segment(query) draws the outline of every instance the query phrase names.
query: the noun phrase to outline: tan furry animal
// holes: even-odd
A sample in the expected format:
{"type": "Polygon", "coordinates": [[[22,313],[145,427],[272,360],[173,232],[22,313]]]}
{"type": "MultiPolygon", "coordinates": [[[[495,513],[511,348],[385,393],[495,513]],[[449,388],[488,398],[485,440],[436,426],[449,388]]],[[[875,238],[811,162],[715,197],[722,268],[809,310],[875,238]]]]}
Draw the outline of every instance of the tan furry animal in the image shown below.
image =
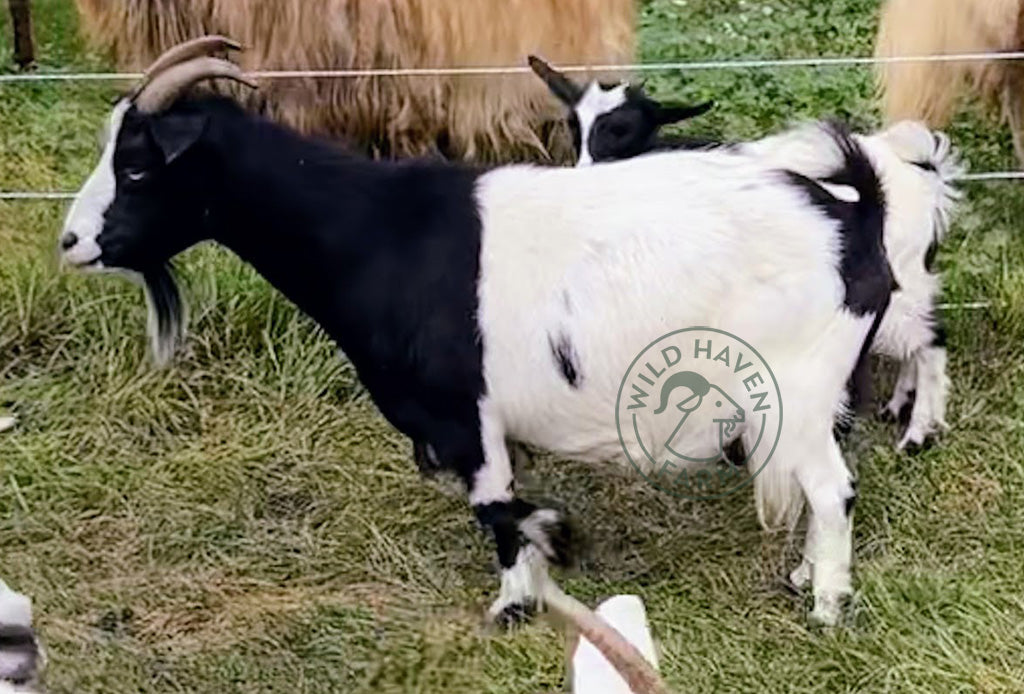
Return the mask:
{"type": "MultiPolygon", "coordinates": [[[[628,62],[633,58],[636,11],[636,0],[76,0],[86,34],[96,46],[111,50],[121,69],[138,70],[148,65],[160,52],[188,38],[215,32],[231,36],[247,47],[241,59],[246,70],[408,68],[524,65],[527,53],[541,53],[562,64],[608,64],[628,62]]],[[[264,80],[258,93],[234,92],[252,106],[302,131],[344,138],[381,156],[435,153],[478,161],[520,159],[571,158],[571,144],[561,124],[561,112],[532,74],[501,76],[425,76],[264,80]]]]}
{"type": "MultiPolygon", "coordinates": [[[[1024,61],[974,61],[961,62],[882,64],[878,69],[878,81],[882,96],[884,113],[889,123],[907,119],[924,121],[933,128],[947,126],[960,95],[968,88],[992,106],[999,108],[1013,130],[1015,151],[1024,166],[1024,61]]],[[[1024,49],[1024,0],[886,0],[882,10],[876,53],[879,57],[1017,51],[1024,49]]]]}

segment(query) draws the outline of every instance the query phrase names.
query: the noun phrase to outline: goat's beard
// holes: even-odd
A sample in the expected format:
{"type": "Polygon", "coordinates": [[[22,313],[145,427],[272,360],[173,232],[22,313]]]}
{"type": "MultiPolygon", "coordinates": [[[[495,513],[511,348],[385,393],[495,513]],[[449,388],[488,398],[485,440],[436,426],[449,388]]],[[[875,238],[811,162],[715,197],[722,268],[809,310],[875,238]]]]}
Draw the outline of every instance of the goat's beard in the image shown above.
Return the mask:
{"type": "Polygon", "coordinates": [[[166,366],[172,359],[177,348],[184,336],[185,322],[184,307],[177,283],[170,265],[162,264],[141,272],[148,310],[147,328],[154,362],[161,367],[166,366]]]}

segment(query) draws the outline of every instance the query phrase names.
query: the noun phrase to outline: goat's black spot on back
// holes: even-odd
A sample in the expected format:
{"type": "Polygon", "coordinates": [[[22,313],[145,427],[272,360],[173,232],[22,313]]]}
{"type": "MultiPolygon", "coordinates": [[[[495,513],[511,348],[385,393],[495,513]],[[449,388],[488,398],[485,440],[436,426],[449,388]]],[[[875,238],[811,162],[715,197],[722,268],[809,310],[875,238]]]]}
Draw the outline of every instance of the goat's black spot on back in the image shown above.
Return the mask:
{"type": "Polygon", "coordinates": [[[561,333],[556,337],[549,336],[549,345],[554,359],[567,383],[574,388],[578,388],[582,379],[579,363],[579,358],[573,345],[566,334],[561,333]]]}
{"type": "Polygon", "coordinates": [[[881,313],[887,305],[894,285],[893,273],[886,257],[882,237],[885,215],[885,199],[876,173],[867,157],[849,139],[839,139],[846,158],[845,166],[823,181],[853,187],[861,198],[856,202],[847,202],[836,198],[815,181],[803,175],[790,171],[784,172],[790,183],[803,191],[814,206],[839,223],[839,230],[842,241],[842,250],[839,270],[845,287],[844,305],[854,314],[881,313]]]}

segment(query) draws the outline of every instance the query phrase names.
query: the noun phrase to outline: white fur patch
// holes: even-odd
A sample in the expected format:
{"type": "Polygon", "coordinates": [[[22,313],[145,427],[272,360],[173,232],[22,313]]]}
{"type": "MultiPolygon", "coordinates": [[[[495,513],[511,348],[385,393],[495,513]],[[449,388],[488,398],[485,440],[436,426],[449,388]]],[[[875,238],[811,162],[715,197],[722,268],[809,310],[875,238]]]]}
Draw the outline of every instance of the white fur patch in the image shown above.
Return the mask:
{"type": "Polygon", "coordinates": [[[836,319],[846,293],[838,273],[838,225],[809,204],[803,193],[760,162],[738,155],[716,151],[656,153],[628,160],[575,169],[508,167],[481,176],[477,193],[483,226],[478,318],[485,347],[483,358],[490,417],[503,423],[502,436],[583,461],[625,460],[612,409],[627,368],[644,347],[669,331],[709,325],[736,334],[754,346],[773,369],[784,397],[814,399],[819,411],[834,412],[866,327],[836,319]],[[583,387],[569,388],[552,355],[550,335],[565,335],[577,356],[583,387]],[[817,370],[835,375],[825,385],[817,370]],[[818,349],[825,338],[833,351],[818,349]]]}
{"type": "Polygon", "coordinates": [[[99,162],[77,195],[66,217],[62,233],[72,232],[78,238],[77,243],[62,252],[62,260],[74,266],[87,266],[99,260],[101,252],[97,239],[103,229],[104,215],[114,198],[116,190],[113,162],[117,139],[124,115],[132,104],[125,98],[115,106],[108,120],[108,138],[99,162]]]}
{"type": "Polygon", "coordinates": [[[532,544],[527,544],[519,550],[515,564],[511,568],[502,570],[499,596],[492,604],[488,612],[491,618],[497,618],[509,607],[537,606],[542,594],[542,589],[546,581],[550,581],[547,562],[540,550],[532,544]]]}
{"type": "Polygon", "coordinates": [[[484,397],[478,405],[480,414],[481,440],[485,459],[476,473],[469,494],[469,503],[475,506],[497,502],[509,502],[513,497],[513,473],[505,438],[505,431],[500,419],[495,413],[489,398],[484,397]]]}
{"type": "Polygon", "coordinates": [[[597,81],[592,81],[574,109],[579,122],[581,142],[581,148],[577,166],[587,166],[593,163],[593,159],[589,150],[589,135],[594,123],[599,116],[613,110],[627,101],[625,93],[628,85],[624,83],[605,91],[597,81]]]}

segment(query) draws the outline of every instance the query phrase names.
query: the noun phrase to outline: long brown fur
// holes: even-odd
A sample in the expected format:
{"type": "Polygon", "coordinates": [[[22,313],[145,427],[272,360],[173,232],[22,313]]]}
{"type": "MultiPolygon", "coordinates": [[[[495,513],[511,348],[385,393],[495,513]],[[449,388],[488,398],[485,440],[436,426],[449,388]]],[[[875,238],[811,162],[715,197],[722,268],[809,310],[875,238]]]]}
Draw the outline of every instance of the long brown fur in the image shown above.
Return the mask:
{"type": "MultiPolygon", "coordinates": [[[[946,127],[963,92],[969,90],[993,108],[999,108],[1012,125],[1017,156],[1024,161],[1024,64],[1019,61],[975,61],[963,62],[881,64],[877,73],[884,114],[889,123],[905,119],[921,120],[935,128],[946,127]]],[[[875,54],[883,57],[1024,50],[1024,0],[887,0],[883,6],[875,54]]]]}
{"type": "MultiPolygon", "coordinates": [[[[525,65],[526,54],[537,53],[557,63],[594,65],[630,62],[634,49],[636,0],[76,0],[86,34],[96,46],[111,50],[121,69],[141,70],[166,48],[191,37],[214,33],[230,36],[247,47],[239,59],[246,70],[406,68],[525,65]]],[[[530,74],[502,76],[429,76],[311,79],[264,79],[257,94],[234,93],[249,105],[304,132],[341,137],[384,157],[436,153],[477,161],[571,157],[570,145],[560,124],[562,112],[543,84],[530,74]]]]}

